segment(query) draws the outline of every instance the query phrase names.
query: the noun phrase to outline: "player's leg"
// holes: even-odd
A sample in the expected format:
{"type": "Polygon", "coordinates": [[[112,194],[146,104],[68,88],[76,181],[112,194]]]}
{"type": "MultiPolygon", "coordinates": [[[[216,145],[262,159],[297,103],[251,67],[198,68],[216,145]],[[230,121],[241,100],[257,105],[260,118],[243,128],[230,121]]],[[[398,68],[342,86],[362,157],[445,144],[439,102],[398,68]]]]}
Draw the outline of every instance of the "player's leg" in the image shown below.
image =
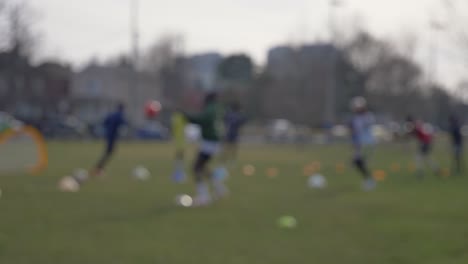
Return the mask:
{"type": "Polygon", "coordinates": [[[230,145],[231,157],[231,161],[235,163],[237,161],[238,157],[238,141],[237,140],[233,141],[230,145]]]}
{"type": "Polygon", "coordinates": [[[454,150],[454,160],[453,171],[458,175],[460,175],[464,169],[463,162],[462,153],[463,149],[462,144],[456,143],[455,142],[453,152],[454,150]]]}
{"type": "Polygon", "coordinates": [[[226,150],[226,145],[223,145],[222,148],[221,154],[217,154],[217,160],[216,162],[217,164],[212,174],[210,174],[212,183],[214,188],[215,194],[217,199],[223,198],[229,195],[229,190],[225,185],[225,181],[228,175],[228,171],[226,167],[226,162],[228,162],[228,160],[226,154],[227,148],[226,150]]]}
{"type": "Polygon", "coordinates": [[[112,139],[108,139],[106,142],[106,147],[104,152],[102,156],[99,160],[95,167],[94,172],[93,171],[94,176],[100,176],[103,172],[104,169],[112,155],[114,151],[115,147],[115,141],[117,140],[112,139]]]}
{"type": "Polygon", "coordinates": [[[428,144],[424,143],[421,143],[419,147],[415,157],[416,169],[416,175],[418,179],[423,179],[425,175],[425,168],[428,158],[428,152],[429,148],[428,144]]]}
{"type": "Polygon", "coordinates": [[[206,175],[209,173],[208,168],[208,164],[211,159],[212,155],[204,152],[200,151],[197,156],[197,157],[193,166],[193,171],[194,179],[196,186],[196,196],[195,201],[196,205],[208,205],[211,201],[211,196],[209,191],[209,187],[205,180],[206,175]]]}
{"type": "Polygon", "coordinates": [[[184,156],[184,152],[183,148],[178,148],[176,151],[174,167],[174,171],[172,177],[172,178],[174,181],[179,183],[185,181],[185,175],[184,156]]]}
{"type": "Polygon", "coordinates": [[[363,152],[363,150],[361,146],[355,146],[355,151],[353,160],[353,164],[356,168],[361,174],[364,180],[363,185],[364,190],[371,190],[375,188],[376,184],[372,176],[368,167],[367,161],[363,152]]]}
{"type": "Polygon", "coordinates": [[[370,177],[370,175],[369,171],[367,167],[366,161],[363,157],[359,156],[355,157],[354,156],[353,163],[354,165],[361,174],[362,175],[364,179],[366,179],[370,177]]]}
{"type": "Polygon", "coordinates": [[[354,150],[353,163],[353,164],[356,168],[361,174],[364,179],[370,178],[370,173],[367,167],[366,161],[364,157],[362,147],[360,146],[355,146],[354,150]]]}
{"type": "Polygon", "coordinates": [[[175,152],[174,169],[172,175],[172,180],[175,182],[181,182],[185,181],[186,176],[185,175],[185,162],[184,157],[186,147],[185,128],[185,119],[180,112],[174,112],[172,116],[172,137],[174,145],[175,152]]]}
{"type": "Polygon", "coordinates": [[[432,145],[431,143],[427,143],[423,145],[422,152],[424,159],[424,161],[435,174],[440,176],[441,174],[441,170],[439,164],[435,160],[432,155],[432,145]]]}
{"type": "Polygon", "coordinates": [[[222,162],[229,166],[234,164],[236,161],[236,154],[235,143],[232,142],[228,140],[225,143],[224,141],[223,148],[221,156],[220,154],[222,162]]]}

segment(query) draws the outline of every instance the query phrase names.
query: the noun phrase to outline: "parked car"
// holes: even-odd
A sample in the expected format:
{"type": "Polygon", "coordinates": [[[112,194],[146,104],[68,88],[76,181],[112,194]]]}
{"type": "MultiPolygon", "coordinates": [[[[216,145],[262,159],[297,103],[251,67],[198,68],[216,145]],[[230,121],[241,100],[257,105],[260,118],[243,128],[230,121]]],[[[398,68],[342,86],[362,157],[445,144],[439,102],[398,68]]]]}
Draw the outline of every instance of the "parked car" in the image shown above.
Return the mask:
{"type": "Polygon", "coordinates": [[[278,142],[283,143],[290,142],[294,141],[296,132],[294,125],[288,120],[284,119],[277,119],[272,121],[268,127],[267,134],[267,140],[273,142],[278,142]]]}
{"type": "Polygon", "coordinates": [[[158,122],[149,122],[142,127],[137,129],[136,132],[136,137],[140,139],[149,140],[168,140],[169,138],[169,132],[167,128],[162,125],[158,122]]]}

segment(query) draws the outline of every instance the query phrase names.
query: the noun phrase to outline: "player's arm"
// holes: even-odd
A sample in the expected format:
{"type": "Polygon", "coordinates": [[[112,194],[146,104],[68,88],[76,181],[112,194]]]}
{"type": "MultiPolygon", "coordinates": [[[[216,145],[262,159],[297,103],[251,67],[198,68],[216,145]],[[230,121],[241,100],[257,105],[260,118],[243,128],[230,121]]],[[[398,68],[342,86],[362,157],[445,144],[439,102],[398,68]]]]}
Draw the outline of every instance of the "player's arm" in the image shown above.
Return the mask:
{"type": "Polygon", "coordinates": [[[208,121],[211,119],[212,115],[211,111],[205,110],[198,114],[192,114],[184,113],[185,118],[191,123],[193,124],[197,124],[199,125],[208,121]]]}

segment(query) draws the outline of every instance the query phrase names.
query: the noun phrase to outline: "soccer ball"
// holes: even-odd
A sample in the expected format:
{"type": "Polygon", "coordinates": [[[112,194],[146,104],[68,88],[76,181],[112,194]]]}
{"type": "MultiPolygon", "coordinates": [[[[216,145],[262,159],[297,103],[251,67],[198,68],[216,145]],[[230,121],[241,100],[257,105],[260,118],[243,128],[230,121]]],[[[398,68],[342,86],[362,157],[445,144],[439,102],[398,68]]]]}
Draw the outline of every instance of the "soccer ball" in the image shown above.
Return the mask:
{"type": "Polygon", "coordinates": [[[150,171],[146,168],[142,166],[138,166],[133,170],[132,175],[133,177],[138,180],[144,181],[149,179],[151,175],[150,171]]]}
{"type": "Polygon", "coordinates": [[[146,103],[144,108],[145,116],[148,118],[154,118],[159,115],[160,111],[161,111],[162,107],[161,103],[155,100],[151,100],[146,103]]]}
{"type": "Polygon", "coordinates": [[[295,228],[297,225],[297,220],[293,216],[289,216],[287,215],[279,218],[277,223],[280,228],[284,228],[289,229],[295,228]]]}
{"type": "Polygon", "coordinates": [[[193,201],[192,197],[186,194],[182,194],[177,196],[176,197],[175,201],[177,205],[184,207],[191,207],[193,205],[193,201]]]}
{"type": "Polygon", "coordinates": [[[80,184],[76,181],[74,177],[70,176],[65,176],[59,181],[58,186],[59,190],[63,192],[78,192],[80,189],[80,184]]]}
{"type": "Polygon", "coordinates": [[[308,181],[308,185],[310,188],[321,189],[325,188],[327,184],[326,178],[323,176],[319,174],[314,174],[316,175],[311,176],[308,181]]]}

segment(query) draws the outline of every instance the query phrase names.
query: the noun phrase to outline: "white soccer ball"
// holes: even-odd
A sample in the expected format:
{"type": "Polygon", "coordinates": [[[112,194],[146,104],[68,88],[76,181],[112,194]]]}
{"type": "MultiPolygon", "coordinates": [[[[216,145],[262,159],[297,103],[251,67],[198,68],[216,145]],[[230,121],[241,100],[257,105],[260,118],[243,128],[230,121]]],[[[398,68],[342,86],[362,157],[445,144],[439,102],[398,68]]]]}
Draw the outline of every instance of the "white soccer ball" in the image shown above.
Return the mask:
{"type": "Polygon", "coordinates": [[[146,168],[142,166],[138,166],[133,170],[132,175],[135,179],[143,181],[148,180],[151,176],[151,175],[150,171],[146,168]]]}
{"type": "Polygon", "coordinates": [[[59,181],[58,186],[59,190],[63,192],[78,192],[80,189],[80,184],[71,176],[65,176],[59,181]]]}
{"type": "Polygon", "coordinates": [[[193,201],[192,197],[186,194],[182,194],[177,196],[176,197],[175,201],[177,205],[184,207],[191,207],[193,205],[193,201]]]}
{"type": "Polygon", "coordinates": [[[315,174],[315,175],[310,176],[308,180],[308,185],[310,188],[321,189],[325,188],[327,186],[327,182],[325,177],[324,176],[319,174],[315,174]]]}

